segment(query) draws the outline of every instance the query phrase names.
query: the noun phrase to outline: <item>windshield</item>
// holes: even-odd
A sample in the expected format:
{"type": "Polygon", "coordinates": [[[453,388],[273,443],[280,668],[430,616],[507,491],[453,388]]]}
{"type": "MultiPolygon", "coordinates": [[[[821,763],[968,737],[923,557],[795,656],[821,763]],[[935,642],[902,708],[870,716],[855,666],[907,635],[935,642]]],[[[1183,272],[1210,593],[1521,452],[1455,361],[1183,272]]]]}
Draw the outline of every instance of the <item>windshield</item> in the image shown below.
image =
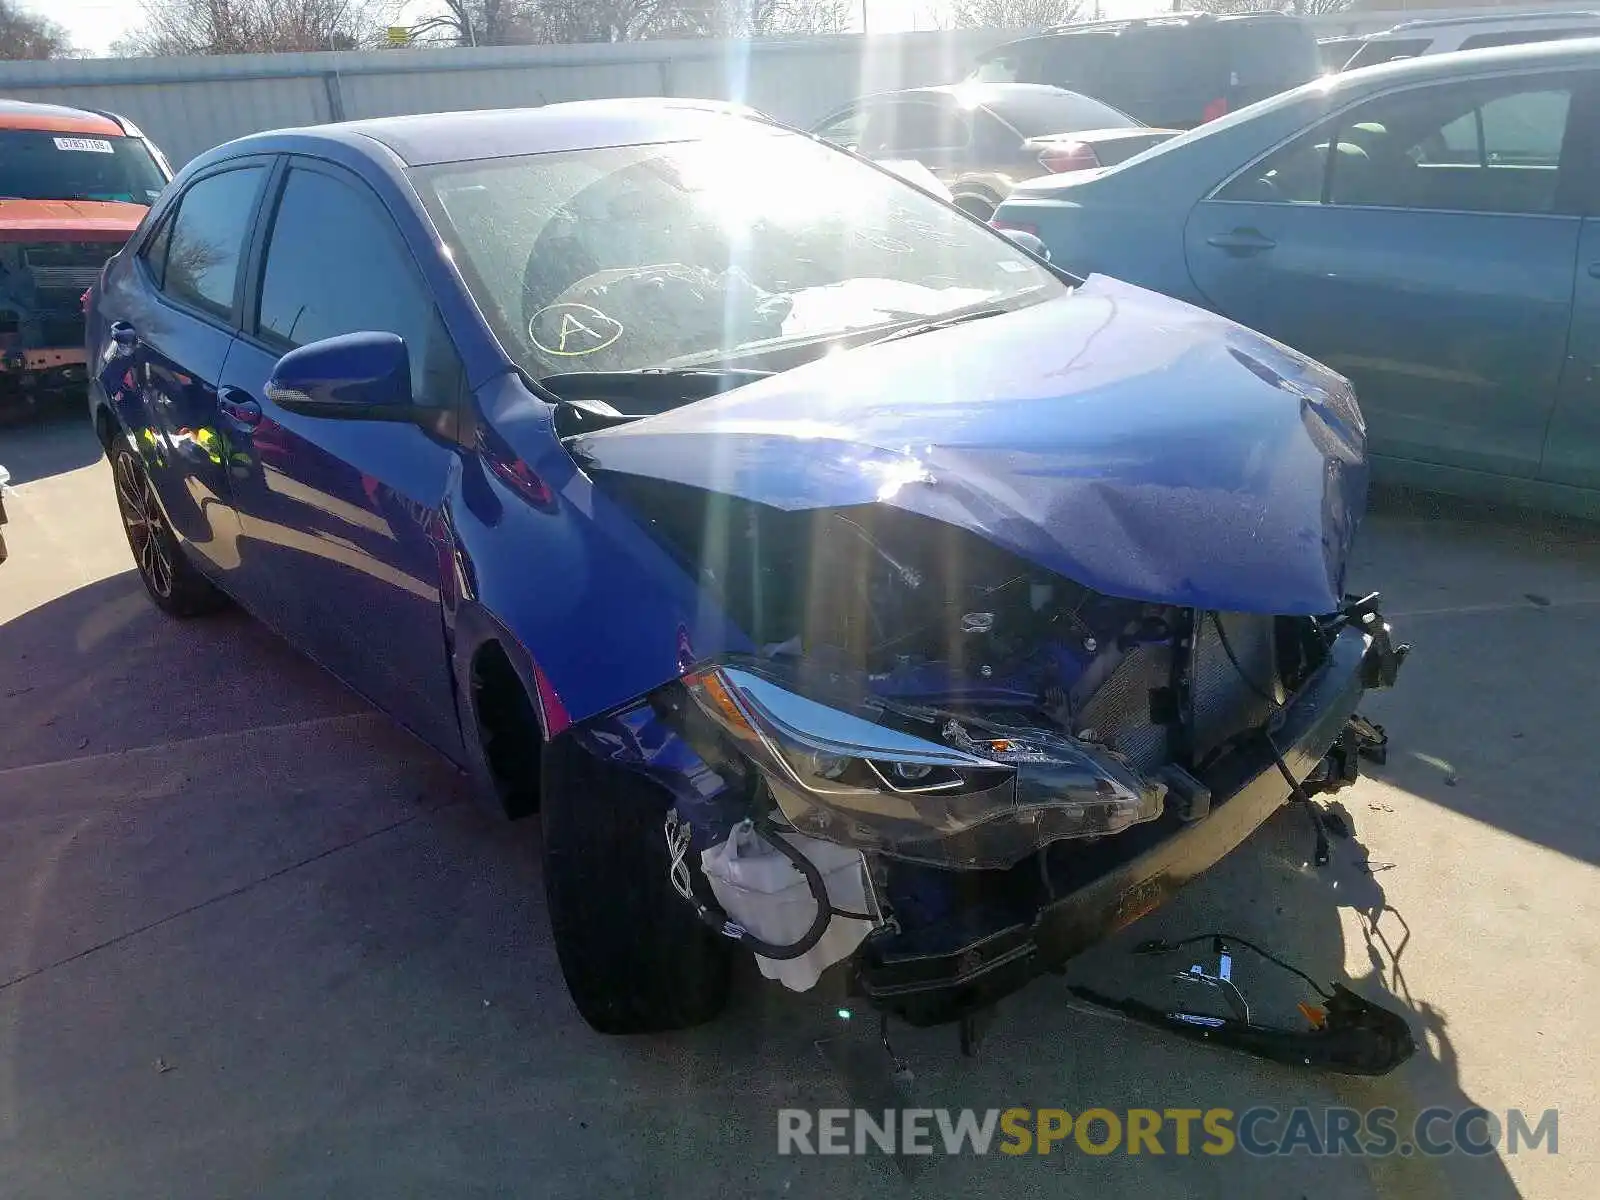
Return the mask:
{"type": "Polygon", "coordinates": [[[1433,40],[1428,37],[1407,39],[1399,38],[1376,38],[1365,41],[1346,62],[1344,70],[1352,70],[1396,60],[1419,56],[1427,50],[1433,40]]]}
{"type": "Polygon", "coordinates": [[[1037,261],[928,194],[851,156],[795,134],[762,131],[709,141],[606,148],[441,165],[415,171],[420,190],[482,308],[504,345],[531,374],[689,366],[747,356],[761,350],[816,343],[819,355],[837,334],[904,324],[979,307],[1018,307],[1060,294],[1067,286],[1037,261]]]}
{"type": "Polygon", "coordinates": [[[1010,95],[992,105],[993,111],[1025,138],[1092,129],[1142,126],[1143,122],[1099,100],[1070,91],[1040,87],[1037,91],[1010,95]]]}
{"type": "Polygon", "coordinates": [[[116,201],[150,205],[160,193],[167,180],[141,138],[72,135],[28,130],[0,130],[0,197],[15,199],[116,201]]]}

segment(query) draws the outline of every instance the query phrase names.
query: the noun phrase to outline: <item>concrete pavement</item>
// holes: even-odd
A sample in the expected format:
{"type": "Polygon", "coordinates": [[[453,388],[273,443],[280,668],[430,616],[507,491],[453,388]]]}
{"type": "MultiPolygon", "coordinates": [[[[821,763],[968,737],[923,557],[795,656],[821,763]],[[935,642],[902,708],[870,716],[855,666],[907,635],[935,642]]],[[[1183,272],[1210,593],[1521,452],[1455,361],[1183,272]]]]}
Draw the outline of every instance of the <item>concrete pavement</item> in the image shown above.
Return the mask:
{"type": "MultiPolygon", "coordinates": [[[[1587,908],[1600,894],[1600,736],[1600,540],[1590,528],[1390,507],[1367,525],[1354,583],[1384,589],[1391,618],[1417,648],[1398,689],[1369,706],[1395,739],[1390,765],[1340,798],[1356,829],[1324,872],[1308,867],[1309,830],[1287,812],[1176,902],[1074,965],[1071,976],[1113,985],[1158,977],[1123,954],[1132,939],[1226,928],[1274,948],[1313,973],[1394,999],[1426,1037],[1427,1050],[1392,1076],[1371,1082],[1298,1074],[1068,1009],[1063,982],[1047,978],[1004,1005],[981,1058],[958,1059],[953,1030],[895,1032],[916,1074],[908,1093],[892,1100],[875,1030],[744,974],[726,1019],[689,1035],[617,1041],[590,1033],[568,1004],[548,938],[537,862],[538,822],[496,827],[478,814],[453,770],[242,615],[178,624],[145,602],[112,507],[109,474],[86,428],[0,429],[0,456],[19,481],[10,500],[12,560],[0,567],[0,1197],[223,1196],[1061,1196],[1589,1196],[1596,1162],[1597,1042],[1588,1000],[1600,991],[1600,947],[1587,908]],[[778,1158],[777,1107],[1193,1107],[1314,1104],[1560,1109],[1560,1152],[1443,1159],[1132,1157],[778,1158]]],[[[1266,970],[1241,958],[1240,975],[1264,1002],[1288,997],[1266,970]]]]}

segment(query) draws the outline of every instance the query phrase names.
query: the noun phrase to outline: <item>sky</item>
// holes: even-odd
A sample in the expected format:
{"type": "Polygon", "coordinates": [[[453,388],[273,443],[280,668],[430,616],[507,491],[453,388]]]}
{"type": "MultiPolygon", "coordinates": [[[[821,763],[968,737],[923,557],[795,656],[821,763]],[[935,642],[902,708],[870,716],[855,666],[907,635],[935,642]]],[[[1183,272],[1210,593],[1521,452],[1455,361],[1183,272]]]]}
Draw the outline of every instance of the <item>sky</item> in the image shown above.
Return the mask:
{"type": "MultiPolygon", "coordinates": [[[[75,46],[80,50],[101,55],[138,20],[141,10],[139,0],[22,0],[22,7],[48,17],[66,28],[75,46]]],[[[866,0],[869,24],[875,33],[930,27],[929,17],[939,0],[866,0]]],[[[1101,13],[1107,17],[1146,15],[1171,6],[1158,0],[1100,0],[1101,13]]]]}

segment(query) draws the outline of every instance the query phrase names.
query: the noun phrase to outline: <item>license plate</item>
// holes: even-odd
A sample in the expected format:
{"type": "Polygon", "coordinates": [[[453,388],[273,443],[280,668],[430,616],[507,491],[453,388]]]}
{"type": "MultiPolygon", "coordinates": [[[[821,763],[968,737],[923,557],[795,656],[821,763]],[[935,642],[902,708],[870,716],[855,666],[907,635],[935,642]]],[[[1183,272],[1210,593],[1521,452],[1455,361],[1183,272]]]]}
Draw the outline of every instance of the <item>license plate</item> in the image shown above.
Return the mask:
{"type": "Polygon", "coordinates": [[[1111,930],[1120,929],[1132,923],[1160,906],[1164,893],[1160,877],[1152,877],[1140,882],[1122,894],[1118,900],[1111,923],[1111,930]]]}
{"type": "Polygon", "coordinates": [[[110,141],[102,139],[64,137],[55,137],[53,141],[57,149],[65,151],[72,151],[111,154],[115,152],[110,141]]]}

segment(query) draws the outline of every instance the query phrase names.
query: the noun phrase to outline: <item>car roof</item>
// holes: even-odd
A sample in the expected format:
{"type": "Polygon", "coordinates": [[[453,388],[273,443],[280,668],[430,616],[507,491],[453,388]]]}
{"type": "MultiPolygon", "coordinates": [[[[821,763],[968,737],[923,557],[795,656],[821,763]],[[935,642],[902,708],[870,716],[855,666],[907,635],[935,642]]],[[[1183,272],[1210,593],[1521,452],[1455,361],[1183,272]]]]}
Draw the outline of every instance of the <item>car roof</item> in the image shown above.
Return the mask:
{"type": "Polygon", "coordinates": [[[996,47],[985,56],[1019,45],[1094,35],[1118,35],[1147,29],[1240,28],[1255,26],[1294,27],[1306,25],[1303,19],[1292,14],[1278,11],[1265,11],[1231,14],[1218,14],[1190,11],[1182,11],[1153,16],[1081,22],[1055,26],[996,47]]]}
{"type": "Polygon", "coordinates": [[[995,81],[970,81],[895,90],[863,97],[857,102],[907,96],[932,95],[950,96],[966,106],[1002,109],[1009,105],[1024,105],[1049,97],[1064,95],[1082,95],[1048,84],[995,81]]]}
{"type": "Polygon", "coordinates": [[[1183,27],[1197,25],[1228,24],[1232,25],[1269,23],[1278,24],[1300,20],[1292,14],[1279,11],[1262,11],[1242,13],[1220,14],[1201,11],[1180,11],[1145,17],[1136,17],[1072,23],[1053,26],[1040,36],[1057,36],[1101,32],[1118,32],[1138,28],[1183,27]]]}
{"type": "MultiPolygon", "coordinates": [[[[1316,79],[1182,132],[1132,159],[1152,166],[1156,161],[1181,162],[1186,154],[1206,152],[1195,149],[1258,121],[1276,121],[1290,113],[1289,121],[1319,116],[1348,101],[1357,101],[1390,87],[1467,78],[1502,71],[1579,68],[1593,64],[1600,55],[1600,38],[1548,41],[1411,57],[1320,76],[1316,79]]],[[[1119,173],[1120,166],[1107,173],[1119,173]]]]}
{"type": "Polygon", "coordinates": [[[374,141],[389,149],[405,166],[414,167],[550,152],[700,139],[727,135],[743,124],[780,128],[777,123],[748,106],[705,100],[666,98],[626,98],[552,104],[535,108],[484,109],[367,119],[275,131],[239,138],[202,157],[207,161],[247,153],[290,152],[309,143],[335,141],[368,153],[374,141]]]}
{"type": "Polygon", "coordinates": [[[1438,77],[1449,78],[1499,66],[1516,67],[1593,66],[1600,58],[1600,36],[1556,41],[1544,41],[1412,57],[1339,73],[1324,85],[1336,90],[1361,86],[1381,73],[1392,75],[1398,81],[1417,81],[1438,77]]]}
{"type": "Polygon", "coordinates": [[[66,106],[0,99],[0,129],[15,130],[34,130],[67,134],[91,134],[101,136],[122,137],[125,132],[118,120],[108,114],[66,106]]]}
{"type": "Polygon", "coordinates": [[[1402,37],[1419,32],[1433,32],[1455,28],[1476,28],[1484,26],[1503,26],[1518,27],[1561,22],[1600,22],[1600,10],[1568,10],[1562,11],[1509,12],[1440,18],[1429,18],[1409,20],[1368,36],[1373,40],[1402,37]]]}

